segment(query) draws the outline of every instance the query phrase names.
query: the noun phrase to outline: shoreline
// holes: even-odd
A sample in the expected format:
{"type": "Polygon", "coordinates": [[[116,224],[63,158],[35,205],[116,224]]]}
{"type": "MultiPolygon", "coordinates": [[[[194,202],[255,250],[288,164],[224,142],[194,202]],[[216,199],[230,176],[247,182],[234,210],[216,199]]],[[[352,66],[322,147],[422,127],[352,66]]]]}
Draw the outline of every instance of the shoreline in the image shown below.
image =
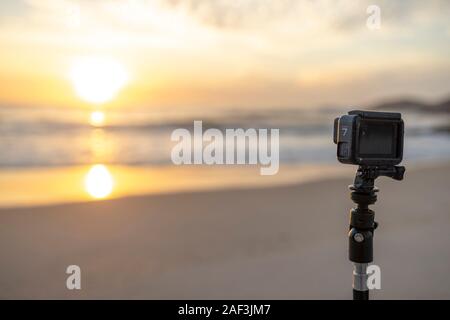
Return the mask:
{"type": "MultiPolygon", "coordinates": [[[[87,174],[92,166],[79,166],[48,168],[0,169],[0,211],[5,209],[41,207],[68,204],[85,203],[151,195],[171,195],[215,191],[258,189],[299,185],[311,182],[340,178],[346,178],[351,183],[353,179],[357,166],[338,164],[321,164],[313,165],[309,164],[299,165],[281,165],[279,174],[271,176],[260,176],[258,166],[187,166],[128,166],[106,165],[114,182],[112,194],[103,199],[95,199],[89,195],[84,184],[87,174]],[[133,183],[142,180],[148,181],[148,183],[133,183]],[[62,190],[61,185],[67,186],[62,190]]],[[[446,165],[450,161],[440,160],[407,164],[407,173],[412,170],[446,165]]]]}

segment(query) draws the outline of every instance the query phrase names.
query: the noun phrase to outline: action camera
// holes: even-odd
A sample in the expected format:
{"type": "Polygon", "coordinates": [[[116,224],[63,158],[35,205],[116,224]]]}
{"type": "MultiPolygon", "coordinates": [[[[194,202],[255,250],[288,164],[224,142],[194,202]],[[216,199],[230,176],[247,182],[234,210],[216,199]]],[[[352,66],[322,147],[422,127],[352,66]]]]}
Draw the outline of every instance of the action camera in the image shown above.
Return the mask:
{"type": "Polygon", "coordinates": [[[402,160],[403,152],[404,124],[400,113],[377,112],[354,110],[343,116],[336,118],[334,122],[334,135],[333,139],[337,146],[337,160],[342,163],[366,166],[391,166],[399,164],[402,160]]]}

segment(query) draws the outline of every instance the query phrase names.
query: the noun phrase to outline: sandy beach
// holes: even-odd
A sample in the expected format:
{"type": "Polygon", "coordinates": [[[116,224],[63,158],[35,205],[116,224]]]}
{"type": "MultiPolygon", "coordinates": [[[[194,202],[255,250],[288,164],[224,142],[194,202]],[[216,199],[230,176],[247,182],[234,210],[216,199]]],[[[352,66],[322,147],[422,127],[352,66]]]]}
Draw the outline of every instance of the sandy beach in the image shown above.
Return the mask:
{"type": "MultiPolygon", "coordinates": [[[[234,189],[128,197],[104,201],[0,210],[0,298],[58,298],[217,299],[351,299],[351,265],[347,258],[347,243],[348,213],[352,205],[347,187],[353,180],[350,176],[286,186],[239,190],[234,189]],[[66,267],[73,264],[80,265],[82,272],[82,290],[66,290],[66,267]]],[[[376,219],[380,225],[375,234],[375,263],[381,267],[382,277],[381,290],[371,293],[374,299],[450,299],[450,233],[450,163],[408,170],[403,183],[381,177],[377,184],[381,190],[375,207],[376,219]]]]}

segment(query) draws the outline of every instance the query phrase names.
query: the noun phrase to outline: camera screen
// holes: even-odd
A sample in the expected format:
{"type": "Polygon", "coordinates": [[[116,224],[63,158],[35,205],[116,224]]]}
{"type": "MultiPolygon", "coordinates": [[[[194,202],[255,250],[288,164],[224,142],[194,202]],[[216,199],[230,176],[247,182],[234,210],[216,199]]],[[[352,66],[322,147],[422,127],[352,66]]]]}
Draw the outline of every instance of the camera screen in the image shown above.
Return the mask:
{"type": "Polygon", "coordinates": [[[359,139],[359,152],[360,156],[373,157],[395,157],[396,153],[395,147],[397,136],[396,137],[397,130],[397,125],[394,123],[387,123],[383,121],[376,121],[364,120],[360,122],[359,139]]]}

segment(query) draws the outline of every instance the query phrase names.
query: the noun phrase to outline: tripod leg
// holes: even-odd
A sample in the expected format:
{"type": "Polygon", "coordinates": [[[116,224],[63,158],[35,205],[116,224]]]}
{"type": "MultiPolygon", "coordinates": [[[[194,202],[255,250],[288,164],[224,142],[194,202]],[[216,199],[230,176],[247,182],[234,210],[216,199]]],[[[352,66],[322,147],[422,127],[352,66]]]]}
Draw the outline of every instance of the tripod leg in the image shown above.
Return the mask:
{"type": "Polygon", "coordinates": [[[353,300],[369,300],[369,290],[367,286],[367,281],[368,277],[367,272],[367,263],[354,263],[353,280],[353,300]]]}

